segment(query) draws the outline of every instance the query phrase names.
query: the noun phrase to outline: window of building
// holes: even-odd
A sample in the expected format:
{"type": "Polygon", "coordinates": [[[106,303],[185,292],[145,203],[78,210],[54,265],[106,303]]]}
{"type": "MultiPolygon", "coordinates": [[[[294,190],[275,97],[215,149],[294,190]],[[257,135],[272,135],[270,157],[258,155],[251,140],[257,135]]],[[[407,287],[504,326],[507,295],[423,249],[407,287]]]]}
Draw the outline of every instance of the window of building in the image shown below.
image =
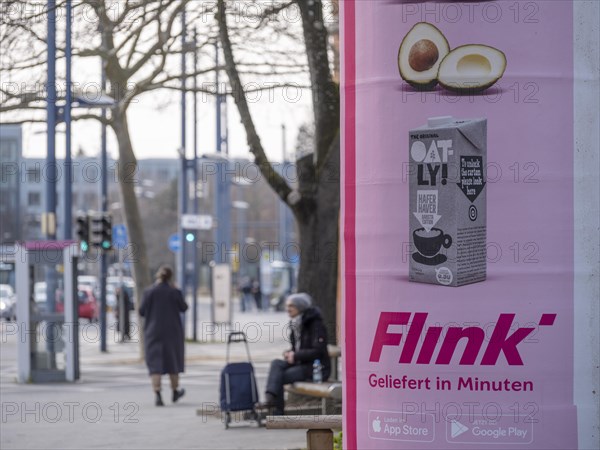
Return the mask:
{"type": "Polygon", "coordinates": [[[41,181],[41,169],[37,163],[34,167],[31,167],[26,169],[26,173],[27,181],[33,183],[40,183],[41,181]]]}
{"type": "Polygon", "coordinates": [[[31,206],[40,206],[41,204],[41,196],[40,192],[29,192],[28,195],[28,205],[31,206]]]}
{"type": "Polygon", "coordinates": [[[14,140],[2,140],[0,147],[0,160],[4,162],[14,161],[16,160],[16,156],[17,142],[14,140]]]}

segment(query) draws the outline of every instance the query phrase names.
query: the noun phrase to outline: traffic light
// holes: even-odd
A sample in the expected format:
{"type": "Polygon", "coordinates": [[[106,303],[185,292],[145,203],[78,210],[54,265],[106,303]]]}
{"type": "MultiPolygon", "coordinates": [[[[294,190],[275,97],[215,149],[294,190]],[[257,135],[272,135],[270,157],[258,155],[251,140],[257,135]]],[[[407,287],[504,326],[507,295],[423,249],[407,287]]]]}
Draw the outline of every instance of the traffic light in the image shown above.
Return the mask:
{"type": "Polygon", "coordinates": [[[81,214],[77,217],[76,221],[77,225],[77,234],[80,247],[82,252],[87,252],[89,249],[90,241],[90,237],[89,216],[81,214]]]}
{"type": "Polygon", "coordinates": [[[112,219],[109,214],[101,213],[92,214],[91,221],[90,239],[92,246],[99,247],[103,250],[110,250],[112,247],[112,219]]]}

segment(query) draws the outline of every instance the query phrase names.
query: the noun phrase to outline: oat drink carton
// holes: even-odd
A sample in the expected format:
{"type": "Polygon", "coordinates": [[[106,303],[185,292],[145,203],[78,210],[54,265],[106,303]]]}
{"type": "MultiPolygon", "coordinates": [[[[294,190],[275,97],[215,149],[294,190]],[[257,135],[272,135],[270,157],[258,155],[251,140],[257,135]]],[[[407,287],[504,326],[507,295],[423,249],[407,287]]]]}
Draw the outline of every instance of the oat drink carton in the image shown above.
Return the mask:
{"type": "Polygon", "coordinates": [[[409,150],[410,154],[409,187],[410,202],[409,223],[410,232],[409,277],[410,281],[450,286],[458,286],[486,280],[486,189],[484,175],[487,162],[487,119],[458,120],[449,116],[429,118],[427,125],[409,131],[409,150]]]}

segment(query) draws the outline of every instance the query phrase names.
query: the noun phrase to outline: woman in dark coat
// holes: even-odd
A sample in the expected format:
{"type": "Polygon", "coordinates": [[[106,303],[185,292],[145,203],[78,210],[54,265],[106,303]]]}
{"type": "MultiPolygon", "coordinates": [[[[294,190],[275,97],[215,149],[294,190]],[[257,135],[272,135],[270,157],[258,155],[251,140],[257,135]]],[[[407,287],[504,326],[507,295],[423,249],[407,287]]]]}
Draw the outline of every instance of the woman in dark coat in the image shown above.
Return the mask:
{"type": "Polygon", "coordinates": [[[282,415],[284,411],[284,385],[298,381],[312,380],[313,362],[318,359],[322,365],[322,380],[327,381],[331,370],[327,347],[327,333],[320,310],[316,307],[312,307],[312,298],[305,293],[291,294],[286,300],[286,307],[290,320],[290,335],[291,349],[284,353],[284,360],[272,360],[267,382],[265,407],[271,409],[274,415],[282,415]]]}
{"type": "Polygon", "coordinates": [[[169,267],[163,266],[158,271],[156,275],[156,283],[151,287],[145,290],[140,308],[140,315],[145,318],[144,327],[145,358],[152,382],[152,386],[156,396],[155,406],[163,406],[161,395],[161,374],[169,374],[171,386],[173,393],[171,401],[175,402],[184,395],[184,389],[179,389],[179,373],[184,372],[184,330],[180,313],[187,311],[187,307],[181,291],[172,285],[173,272],[169,267]]]}

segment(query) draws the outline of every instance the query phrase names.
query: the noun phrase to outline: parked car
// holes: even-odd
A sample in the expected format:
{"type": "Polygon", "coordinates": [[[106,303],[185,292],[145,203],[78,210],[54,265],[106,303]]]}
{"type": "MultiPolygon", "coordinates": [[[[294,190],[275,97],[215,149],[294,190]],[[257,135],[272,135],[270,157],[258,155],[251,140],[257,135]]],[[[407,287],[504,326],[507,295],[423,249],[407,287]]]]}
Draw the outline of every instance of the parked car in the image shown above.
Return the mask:
{"type": "Polygon", "coordinates": [[[77,284],[80,285],[85,285],[91,288],[94,295],[97,296],[99,295],[100,287],[98,277],[91,275],[79,275],[77,278],[77,284]]]}
{"type": "Polygon", "coordinates": [[[8,321],[11,320],[16,320],[16,296],[13,289],[11,285],[5,284],[0,284],[0,318],[3,318],[8,321]]]}
{"type": "MultiPolygon", "coordinates": [[[[98,315],[99,311],[98,302],[91,288],[87,285],[79,285],[77,289],[78,303],[78,317],[87,319],[91,322],[98,322],[98,315]]],[[[57,302],[56,307],[57,312],[64,312],[64,304],[61,298],[61,300],[57,302]]]]}

